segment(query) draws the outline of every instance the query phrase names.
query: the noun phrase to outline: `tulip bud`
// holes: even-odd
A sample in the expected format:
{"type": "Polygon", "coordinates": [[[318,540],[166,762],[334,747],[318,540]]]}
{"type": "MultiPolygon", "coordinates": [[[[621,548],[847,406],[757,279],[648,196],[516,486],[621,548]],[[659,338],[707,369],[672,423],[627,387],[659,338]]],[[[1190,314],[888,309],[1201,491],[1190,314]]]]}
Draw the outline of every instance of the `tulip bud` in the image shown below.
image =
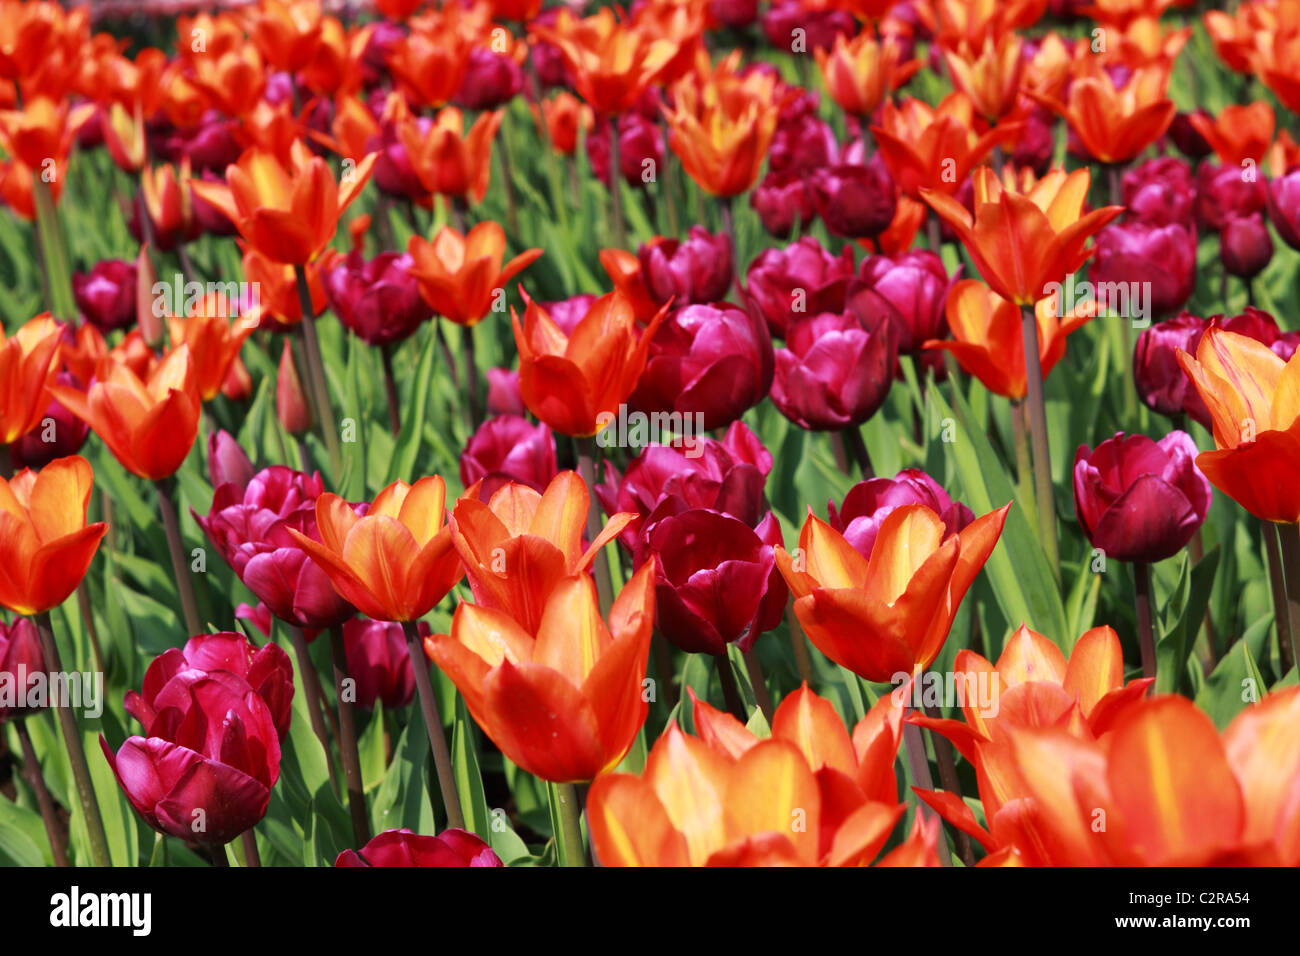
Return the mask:
{"type": "Polygon", "coordinates": [[[803,231],[812,222],[816,215],[812,194],[805,174],[797,171],[790,171],[782,173],[769,173],[750,194],[750,205],[758,214],[765,230],[775,238],[784,238],[790,235],[797,221],[803,231]]]}
{"type": "Polygon", "coordinates": [[[488,388],[487,411],[491,416],[506,415],[523,416],[526,412],[519,386],[519,374],[517,370],[497,368],[491,368],[487,370],[488,388]]]}
{"type": "Polygon", "coordinates": [[[147,346],[156,351],[163,341],[165,332],[164,323],[165,315],[158,314],[159,310],[155,306],[155,294],[156,274],[148,254],[148,245],[142,245],[136,261],[136,278],[135,301],[137,325],[147,346]]]}
{"type": "Polygon", "coordinates": [[[1274,249],[1272,239],[1262,215],[1257,212],[1245,217],[1231,216],[1220,233],[1222,263],[1227,272],[1245,279],[1253,278],[1267,266],[1272,257],[1274,249]]]}
{"type": "Polygon", "coordinates": [[[1294,249],[1300,250],[1300,167],[1293,169],[1283,176],[1275,177],[1269,182],[1267,196],[1268,216],[1283,240],[1294,249]]]}
{"type": "MultiPolygon", "coordinates": [[[[398,623],[376,621],[364,618],[353,618],[342,626],[349,675],[355,680],[357,706],[365,710],[373,710],[378,699],[387,711],[408,706],[414,697],[415,678],[402,625],[398,623]]],[[[426,623],[421,622],[419,626],[422,636],[427,636],[432,632],[426,623]]]]}
{"type": "Polygon", "coordinates": [[[436,837],[418,835],[407,829],[391,829],[379,834],[358,850],[346,850],[340,853],[335,862],[334,867],[502,867],[503,863],[494,851],[477,836],[462,829],[451,828],[436,837]]]}
{"type": "Polygon", "coordinates": [[[312,426],[312,417],[295,364],[290,343],[286,338],[283,348],[277,380],[276,397],[277,414],[282,426],[292,435],[300,435],[310,430],[312,426]]]}
{"type": "Polygon", "coordinates": [[[1076,514],[1092,545],[1117,560],[1151,563],[1171,557],[1184,547],[1206,518],[1210,504],[1210,484],[1195,466],[1197,449],[1189,434],[1174,430],[1156,443],[1144,435],[1116,435],[1092,449],[1082,444],[1076,452],[1073,470],[1076,514]]]}
{"type": "Polygon", "coordinates": [[[0,696],[0,721],[25,716],[31,709],[24,704],[34,698],[31,693],[37,690],[31,685],[44,679],[45,664],[36,627],[30,618],[17,618],[11,623],[0,622],[0,686],[4,691],[0,696]]]}
{"type": "Polygon", "coordinates": [[[247,368],[242,359],[237,354],[230,364],[226,375],[222,382],[220,391],[225,398],[233,402],[245,402],[252,396],[252,380],[247,368]]]}
{"type": "Polygon", "coordinates": [[[514,481],[543,492],[558,472],[554,435],[544,423],[533,425],[520,416],[506,414],[486,420],[470,439],[460,459],[460,473],[462,484],[467,488],[480,480],[484,482],[479,498],[486,501],[503,484],[514,481]]]}
{"type": "Polygon", "coordinates": [[[729,238],[724,234],[713,235],[699,226],[692,226],[685,241],[672,238],[658,237],[640,246],[638,256],[645,282],[653,298],[661,305],[670,301],[678,307],[693,303],[716,302],[727,298],[733,278],[733,257],[729,238]]]}
{"type": "Polygon", "coordinates": [[[103,333],[129,328],[136,321],[137,267],[135,263],[124,260],[104,260],[99,262],[87,273],[78,272],[73,275],[72,286],[78,310],[85,319],[103,333]]]}
{"type": "Polygon", "coordinates": [[[502,53],[496,53],[485,47],[475,47],[470,53],[467,68],[459,90],[453,99],[456,104],[472,110],[491,110],[504,105],[523,89],[523,73],[513,57],[502,53]]]}
{"type": "MultiPolygon", "coordinates": [[[[1191,121],[1189,113],[1177,113],[1172,121],[1168,130],[1168,135],[1180,152],[1189,159],[1198,160],[1210,155],[1212,151],[1210,144],[1191,121]]],[[[1212,121],[1213,117],[1202,107],[1191,112],[1212,121]]]]}
{"type": "Polygon", "coordinates": [[[246,452],[230,434],[223,429],[219,429],[208,437],[208,469],[211,482],[214,489],[228,483],[235,484],[242,492],[254,475],[254,468],[246,452]]]}
{"type": "Polygon", "coordinates": [[[1195,289],[1197,242],[1195,228],[1174,223],[1162,226],[1138,222],[1108,225],[1096,236],[1096,252],[1090,274],[1093,284],[1118,283],[1135,288],[1141,283],[1150,283],[1150,310],[1159,317],[1181,309],[1195,289]]]}

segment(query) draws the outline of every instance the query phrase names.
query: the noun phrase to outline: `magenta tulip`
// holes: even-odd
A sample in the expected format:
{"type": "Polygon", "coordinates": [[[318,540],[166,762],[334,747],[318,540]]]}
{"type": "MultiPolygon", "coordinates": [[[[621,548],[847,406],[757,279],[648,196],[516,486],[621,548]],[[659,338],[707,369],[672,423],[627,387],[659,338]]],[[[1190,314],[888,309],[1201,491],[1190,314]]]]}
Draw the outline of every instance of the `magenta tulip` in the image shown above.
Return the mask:
{"type": "Polygon", "coordinates": [[[478,837],[462,829],[452,828],[435,837],[419,835],[407,829],[391,829],[377,835],[359,850],[345,850],[336,858],[335,867],[502,867],[503,863],[494,851],[478,837]]]}

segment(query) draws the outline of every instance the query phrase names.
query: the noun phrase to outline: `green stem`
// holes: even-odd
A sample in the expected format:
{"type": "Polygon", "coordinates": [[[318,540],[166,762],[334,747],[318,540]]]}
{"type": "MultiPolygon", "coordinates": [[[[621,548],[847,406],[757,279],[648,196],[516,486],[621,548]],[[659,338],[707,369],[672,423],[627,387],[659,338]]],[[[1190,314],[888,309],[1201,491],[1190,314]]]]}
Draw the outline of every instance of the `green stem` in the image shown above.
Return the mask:
{"type": "Polygon", "coordinates": [[[429,661],[423,650],[423,641],[414,620],[402,622],[419,695],[442,798],[450,827],[464,828],[465,821],[452,769],[450,753],[435,693],[429,673],[429,661]]]}
{"type": "Polygon", "coordinates": [[[334,479],[338,480],[342,474],[342,462],[336,420],[330,399],[327,379],[317,332],[308,281],[304,266],[295,266],[302,316],[302,328],[308,386],[312,393],[316,420],[326,447],[334,479]]]}
{"type": "Polygon", "coordinates": [[[749,718],[740,695],[738,686],[728,653],[724,650],[721,654],[715,656],[717,671],[723,694],[724,702],[727,710],[743,724],[747,722],[749,718]]]}
{"type": "MultiPolygon", "coordinates": [[[[918,725],[904,721],[903,726],[904,743],[913,784],[920,789],[932,791],[934,787],[924,741],[918,725]]],[[[952,861],[946,839],[939,839],[938,853],[941,864],[946,867],[952,866],[952,861]]],[[[920,803],[917,811],[927,818],[937,815],[928,805],[920,803]]]]}
{"type": "Polygon", "coordinates": [[[560,826],[556,835],[563,865],[567,867],[583,867],[587,866],[580,819],[581,811],[576,786],[571,783],[550,783],[549,793],[555,818],[559,821],[560,826]]]}
{"type": "MultiPolygon", "coordinates": [[[[931,729],[929,735],[935,751],[942,788],[959,799],[963,797],[959,778],[956,771],[954,748],[949,740],[931,729]]],[[[963,831],[954,829],[954,838],[958,854],[967,867],[973,867],[975,863],[973,848],[969,835],[963,831]]],[[[938,706],[933,704],[928,704],[923,707],[928,717],[939,719],[943,716],[938,706]]]]}
{"type": "Polygon", "coordinates": [[[1011,399],[1011,416],[1017,468],[1017,494],[1020,498],[1022,507],[1033,529],[1037,533],[1038,516],[1036,510],[1034,487],[1034,476],[1031,461],[1027,415],[1023,399],[1011,399]]]}
{"type": "Polygon", "coordinates": [[[177,506],[172,496],[173,479],[168,478],[155,482],[161,516],[165,532],[174,573],[182,606],[184,622],[190,636],[202,634],[201,621],[194,592],[192,579],[179,526],[177,506]]]}
{"type": "Polygon", "coordinates": [[[51,849],[54,862],[57,867],[69,867],[66,845],[66,839],[54,800],[44,782],[38,760],[24,718],[14,721],[15,730],[19,738],[23,762],[23,770],[29,784],[36,796],[43,823],[51,849]]]}
{"type": "Polygon", "coordinates": [[[1060,581],[1058,541],[1044,396],[1037,327],[1034,309],[1031,305],[1022,307],[1022,329],[1027,389],[1027,415],[1033,454],[1033,464],[1040,539],[1056,580],[1060,581]]]}
{"type": "Polygon", "coordinates": [[[1152,584],[1150,566],[1147,562],[1137,562],[1133,564],[1135,588],[1135,607],[1142,668],[1144,677],[1155,678],[1157,669],[1155,640],[1152,615],[1152,584]]]}
{"type": "MultiPolygon", "coordinates": [[[[589,498],[586,531],[589,544],[598,537],[602,529],[599,501],[595,492],[596,473],[595,469],[596,445],[593,438],[574,438],[579,474],[586,485],[589,498]]],[[[611,573],[606,552],[603,548],[595,555],[593,566],[600,608],[603,617],[607,618],[613,598],[611,573]]]]}
{"type": "Polygon", "coordinates": [[[305,695],[309,719],[314,733],[322,746],[332,787],[338,793],[338,782],[328,734],[322,712],[321,689],[315,667],[310,657],[307,641],[301,628],[289,624],[291,641],[305,695]]]}
{"type": "Polygon", "coordinates": [[[347,692],[349,677],[342,627],[337,625],[330,628],[330,641],[339,723],[339,742],[348,793],[348,801],[354,836],[357,847],[363,846],[370,840],[370,829],[363,787],[355,719],[355,707],[347,692]]]}
{"type": "MultiPolygon", "coordinates": [[[[1295,524],[1277,524],[1277,532],[1285,571],[1289,626],[1290,654],[1285,650],[1280,650],[1280,655],[1284,665],[1284,672],[1289,671],[1288,658],[1291,664],[1300,659],[1300,535],[1295,524]]],[[[1279,621],[1279,645],[1285,642],[1279,621]]]]}

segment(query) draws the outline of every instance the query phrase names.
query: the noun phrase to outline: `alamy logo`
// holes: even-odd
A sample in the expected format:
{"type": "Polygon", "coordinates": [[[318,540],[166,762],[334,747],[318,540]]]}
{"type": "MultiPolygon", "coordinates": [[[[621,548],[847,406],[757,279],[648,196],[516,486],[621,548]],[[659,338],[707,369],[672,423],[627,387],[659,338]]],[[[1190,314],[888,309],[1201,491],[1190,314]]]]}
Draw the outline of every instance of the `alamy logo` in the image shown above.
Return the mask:
{"type": "Polygon", "coordinates": [[[703,413],[655,412],[648,415],[639,411],[629,411],[625,404],[620,404],[617,413],[602,410],[597,418],[596,444],[602,448],[617,447],[640,449],[652,442],[668,445],[679,439],[686,458],[692,459],[701,457],[705,448],[697,439],[705,433],[703,413]]]}
{"type": "Polygon", "coordinates": [[[78,928],[82,927],[101,928],[123,927],[130,928],[136,937],[149,936],[151,931],[151,893],[81,893],[78,886],[73,885],[68,893],[57,893],[51,897],[50,926],[58,928],[78,928]]]}
{"type": "Polygon", "coordinates": [[[19,663],[14,671],[0,671],[0,708],[22,710],[42,709],[49,706],[79,709],[90,719],[96,719],[103,715],[103,672],[58,672],[48,673],[41,671],[28,672],[25,664],[19,663]]]}

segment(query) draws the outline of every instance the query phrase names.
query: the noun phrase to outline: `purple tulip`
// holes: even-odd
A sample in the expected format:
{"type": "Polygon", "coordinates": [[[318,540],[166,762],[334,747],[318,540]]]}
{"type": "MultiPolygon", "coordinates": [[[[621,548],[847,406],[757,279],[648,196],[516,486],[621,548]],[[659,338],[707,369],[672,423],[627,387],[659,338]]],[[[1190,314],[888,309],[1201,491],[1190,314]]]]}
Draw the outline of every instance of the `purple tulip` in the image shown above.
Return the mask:
{"type": "Polygon", "coordinates": [[[242,489],[248,485],[255,472],[252,464],[247,454],[235,439],[223,429],[218,429],[208,438],[208,467],[210,480],[214,489],[230,482],[242,489]]]}
{"type": "Polygon", "coordinates": [[[1217,232],[1223,230],[1231,216],[1247,217],[1264,209],[1267,201],[1267,190],[1263,182],[1244,168],[1232,165],[1218,165],[1206,160],[1197,169],[1197,196],[1194,209],[1198,224],[1217,232]]]}
{"type": "Polygon", "coordinates": [[[781,173],[768,173],[757,185],[750,195],[750,205],[759,216],[765,231],[777,238],[787,238],[793,231],[797,221],[804,229],[812,222],[816,215],[812,194],[807,181],[807,175],[799,171],[789,171],[781,173]]]}
{"type": "Polygon", "coordinates": [[[885,401],[897,367],[896,335],[892,322],[882,316],[869,321],[849,309],[842,313],[822,313],[795,321],[787,332],[787,346],[775,352],[776,372],[770,396],[780,412],[800,427],[816,431],[837,430],[865,422],[885,401]]]}
{"type": "Polygon", "coordinates": [[[1264,269],[1271,260],[1274,250],[1273,242],[1262,213],[1256,212],[1246,216],[1229,216],[1220,234],[1220,250],[1222,262],[1227,273],[1246,279],[1251,279],[1264,269]]]}
{"type": "Polygon", "coordinates": [[[1122,178],[1123,203],[1127,207],[1125,223],[1141,222],[1157,225],[1179,224],[1188,225],[1192,223],[1197,191],[1196,184],[1189,165],[1181,159],[1166,156],[1150,159],[1126,171],[1122,178]]]}
{"type": "Polygon", "coordinates": [[[762,17],[760,23],[768,41],[774,48],[793,52],[796,37],[802,37],[806,46],[803,52],[809,54],[818,49],[828,50],[833,46],[836,35],[851,36],[857,31],[857,23],[853,16],[846,11],[831,9],[808,10],[800,0],[776,0],[762,17]],[[794,30],[801,30],[802,34],[796,34],[794,30]]]}
{"type": "Polygon", "coordinates": [[[945,306],[948,294],[955,278],[950,279],[939,256],[929,250],[913,250],[891,256],[873,255],[864,259],[859,268],[859,282],[850,283],[847,297],[860,309],[869,308],[886,313],[895,326],[900,354],[916,354],[922,352],[922,343],[929,339],[947,337],[945,306]]]}
{"type": "Polygon", "coordinates": [[[1268,217],[1285,243],[1294,249],[1300,250],[1300,166],[1289,171],[1286,175],[1273,178],[1268,184],[1267,197],[1268,217]]]}
{"type": "Polygon", "coordinates": [[[847,287],[855,275],[851,248],[846,246],[841,256],[833,256],[812,236],[805,236],[783,249],[767,249],[752,261],[746,275],[746,297],[754,309],[765,318],[774,337],[784,338],[791,323],[809,314],[821,311],[838,312],[843,310],[847,287]]]}
{"type": "MultiPolygon", "coordinates": [[[[84,444],[90,427],[82,420],[73,414],[57,399],[51,398],[39,425],[34,429],[21,437],[9,447],[15,469],[28,468],[39,469],[55,459],[76,454],[84,444]]],[[[71,372],[61,370],[55,374],[58,385],[79,388],[83,385],[71,372]]]]}
{"type": "MultiPolygon", "coordinates": [[[[1213,150],[1209,143],[1192,123],[1189,117],[1192,114],[1180,112],[1176,114],[1167,133],[1178,150],[1190,160],[1198,160],[1210,155],[1213,150]]],[[[1191,112],[1202,116],[1212,121],[1213,117],[1207,110],[1199,107],[1191,112]]]]}
{"type": "MultiPolygon", "coordinates": [[[[620,115],[617,121],[619,136],[619,167],[624,181],[633,188],[643,188],[655,178],[646,174],[660,169],[664,160],[664,140],[660,125],[633,110],[620,115]]],[[[607,188],[611,184],[609,128],[607,123],[602,122],[585,138],[592,171],[607,188]]]]}
{"type": "MultiPolygon", "coordinates": [[[[343,624],[343,635],[349,676],[355,681],[356,705],[365,710],[373,710],[377,701],[382,701],[384,709],[391,710],[407,706],[414,699],[415,679],[402,624],[395,622],[376,621],[365,618],[355,618],[343,624]]],[[[432,633],[427,624],[420,622],[419,627],[424,637],[432,633]]]]}
{"type": "Polygon", "coordinates": [[[456,104],[467,109],[476,110],[493,110],[509,102],[523,88],[523,72],[514,59],[506,54],[496,53],[485,47],[475,47],[471,51],[466,72],[460,88],[454,98],[456,104]]]}
{"type": "Polygon", "coordinates": [[[1096,236],[1096,254],[1088,277],[1094,284],[1117,283],[1134,288],[1138,283],[1150,283],[1150,310],[1157,318],[1177,311],[1187,302],[1195,288],[1196,274],[1197,237],[1194,227],[1179,224],[1157,225],[1141,222],[1111,224],[1103,229],[1096,236]]]}
{"type": "Polygon", "coordinates": [[[45,673],[45,664],[36,627],[29,618],[20,617],[8,624],[0,621],[0,721],[23,716],[31,710],[26,704],[34,699],[32,682],[45,673]]]}
{"type": "Polygon", "coordinates": [[[937,513],[945,526],[945,538],[960,531],[975,518],[972,511],[962,503],[953,501],[944,489],[926,473],[918,469],[904,469],[893,478],[876,477],[859,482],[850,489],[837,511],[833,502],[828,502],[829,523],[864,557],[869,557],[881,524],[891,511],[900,506],[920,504],[937,513]]]}
{"type": "Polygon", "coordinates": [[[638,251],[642,274],[651,295],[661,305],[671,300],[675,308],[695,303],[718,302],[727,298],[733,279],[731,243],[725,234],[713,235],[700,226],[691,226],[686,241],[660,237],[643,244],[638,251]]]}
{"type": "Polygon", "coordinates": [[[466,488],[481,480],[485,484],[479,496],[481,500],[488,500],[499,487],[511,481],[526,484],[542,493],[557,473],[556,442],[551,430],[544,423],[532,424],[521,416],[506,414],[486,420],[470,438],[460,458],[460,475],[462,483],[466,488]]]}
{"type": "Polygon", "coordinates": [[[815,207],[819,216],[833,235],[851,238],[874,237],[888,228],[894,218],[897,206],[897,190],[883,162],[876,155],[866,166],[842,164],[821,169],[811,175],[810,182],[815,207]]]}
{"type": "Polygon", "coordinates": [[[385,252],[366,262],[359,251],[353,251],[326,272],[324,283],[331,306],[346,327],[368,344],[382,346],[401,341],[413,334],[420,324],[432,317],[433,312],[419,293],[418,286],[408,271],[413,263],[408,253],[385,252]]]}
{"type": "Polygon", "coordinates": [[[123,260],[104,260],[95,264],[89,273],[78,272],[73,275],[72,285],[77,307],[86,320],[103,334],[130,327],[136,322],[137,267],[134,262],[123,260]]]}
{"type": "MultiPolygon", "coordinates": [[[[487,370],[488,388],[487,410],[490,415],[510,415],[523,416],[527,411],[520,392],[518,371],[513,369],[491,368],[487,370]]],[[[553,321],[556,316],[552,313],[553,321]]]]}

